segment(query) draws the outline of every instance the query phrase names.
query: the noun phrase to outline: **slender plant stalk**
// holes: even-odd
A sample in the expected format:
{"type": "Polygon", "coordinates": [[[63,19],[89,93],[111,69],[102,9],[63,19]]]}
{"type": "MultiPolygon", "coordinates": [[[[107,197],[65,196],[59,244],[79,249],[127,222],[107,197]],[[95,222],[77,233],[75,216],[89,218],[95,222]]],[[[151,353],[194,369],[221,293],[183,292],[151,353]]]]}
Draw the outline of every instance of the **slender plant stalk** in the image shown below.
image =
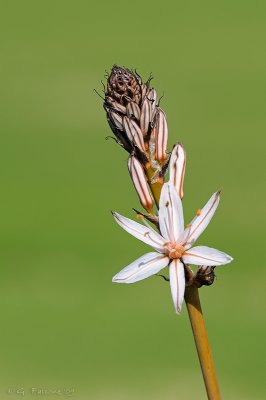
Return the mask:
{"type": "Polygon", "coordinates": [[[150,180],[152,177],[154,173],[152,169],[150,168],[149,167],[146,171],[147,176],[149,180],[149,182],[148,182],[152,193],[157,207],[159,206],[159,202],[161,190],[162,188],[163,182],[158,181],[154,183],[151,183],[150,180]]]}
{"type": "MultiPolygon", "coordinates": [[[[220,400],[221,398],[217,379],[216,375],[206,328],[203,317],[200,301],[198,289],[195,285],[186,286],[185,295],[185,299],[188,312],[194,337],[195,343],[197,350],[207,394],[209,400],[220,400]]],[[[149,182],[156,203],[158,206],[162,185],[158,182],[154,185],[149,182]]],[[[151,176],[151,171],[147,170],[147,174],[150,179],[151,176]]]]}
{"type": "Polygon", "coordinates": [[[221,398],[217,379],[214,366],[209,342],[206,328],[203,317],[198,290],[198,289],[195,285],[191,285],[186,288],[185,295],[185,299],[188,312],[194,337],[202,372],[205,384],[207,395],[209,400],[220,400],[221,398]]]}

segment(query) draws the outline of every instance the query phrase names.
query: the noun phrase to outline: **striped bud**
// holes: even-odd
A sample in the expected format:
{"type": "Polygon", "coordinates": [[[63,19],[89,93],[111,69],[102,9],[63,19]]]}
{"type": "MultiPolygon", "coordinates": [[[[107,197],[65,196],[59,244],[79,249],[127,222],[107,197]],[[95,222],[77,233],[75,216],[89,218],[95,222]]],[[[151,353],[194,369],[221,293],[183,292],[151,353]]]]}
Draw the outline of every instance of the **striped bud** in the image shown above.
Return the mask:
{"type": "Polygon", "coordinates": [[[149,212],[152,210],[153,206],[153,199],[150,192],[144,170],[141,164],[137,159],[136,157],[132,156],[130,156],[128,162],[128,166],[129,172],[131,177],[136,191],[139,197],[140,202],[145,209],[149,212]]]}
{"type": "Polygon", "coordinates": [[[113,110],[121,113],[124,114],[126,113],[126,107],[119,103],[115,101],[110,97],[106,97],[106,102],[111,106],[109,107],[113,110]]]}
{"type": "Polygon", "coordinates": [[[126,116],[123,119],[123,127],[130,141],[140,149],[141,151],[145,152],[145,148],[143,136],[139,126],[138,126],[136,122],[126,116]]]}
{"type": "Polygon", "coordinates": [[[156,111],[156,107],[158,106],[158,102],[156,90],[154,88],[149,90],[148,97],[151,110],[151,118],[153,119],[155,115],[156,111]]]}
{"type": "Polygon", "coordinates": [[[145,137],[147,134],[150,126],[151,120],[151,109],[149,100],[146,98],[143,103],[142,105],[140,117],[140,127],[143,134],[145,137]]]}
{"type": "Polygon", "coordinates": [[[155,159],[161,163],[163,163],[167,160],[167,156],[166,151],[167,151],[168,133],[168,128],[166,118],[164,112],[160,109],[159,109],[156,117],[155,130],[155,159]]]}
{"type": "Polygon", "coordinates": [[[117,143],[121,145],[125,150],[132,154],[141,162],[143,166],[150,164],[153,172],[157,174],[161,172],[166,165],[168,159],[167,152],[167,146],[168,132],[166,120],[163,111],[159,108],[157,94],[155,89],[150,87],[151,77],[147,82],[143,82],[140,76],[134,71],[114,65],[110,73],[107,77],[107,83],[105,90],[104,107],[109,125],[117,139],[117,143]]]}
{"type": "Polygon", "coordinates": [[[182,144],[178,143],[179,144],[175,145],[172,151],[170,159],[169,168],[169,179],[175,187],[180,198],[182,199],[183,197],[183,186],[184,178],[186,163],[186,154],[184,148],[182,144]]]}
{"type": "Polygon", "coordinates": [[[121,115],[116,112],[111,110],[109,113],[109,116],[112,122],[116,128],[116,129],[121,130],[123,130],[123,120],[121,116],[121,115]]]}
{"type": "Polygon", "coordinates": [[[139,106],[135,103],[133,102],[129,102],[126,108],[127,117],[128,116],[129,118],[133,117],[138,120],[140,119],[140,110],[139,106]]]}

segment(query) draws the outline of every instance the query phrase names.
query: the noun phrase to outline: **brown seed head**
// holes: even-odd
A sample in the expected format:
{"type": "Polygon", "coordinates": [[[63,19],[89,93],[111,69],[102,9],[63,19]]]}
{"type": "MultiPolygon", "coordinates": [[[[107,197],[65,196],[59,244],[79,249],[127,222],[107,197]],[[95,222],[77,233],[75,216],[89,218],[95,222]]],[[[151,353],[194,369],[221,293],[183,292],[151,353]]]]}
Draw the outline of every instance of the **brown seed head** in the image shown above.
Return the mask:
{"type": "Polygon", "coordinates": [[[128,69],[124,68],[114,65],[108,78],[107,83],[107,88],[106,95],[111,97],[115,101],[116,101],[120,104],[125,106],[132,101],[136,102],[138,104],[140,103],[142,94],[142,82],[139,76],[128,69]]]}

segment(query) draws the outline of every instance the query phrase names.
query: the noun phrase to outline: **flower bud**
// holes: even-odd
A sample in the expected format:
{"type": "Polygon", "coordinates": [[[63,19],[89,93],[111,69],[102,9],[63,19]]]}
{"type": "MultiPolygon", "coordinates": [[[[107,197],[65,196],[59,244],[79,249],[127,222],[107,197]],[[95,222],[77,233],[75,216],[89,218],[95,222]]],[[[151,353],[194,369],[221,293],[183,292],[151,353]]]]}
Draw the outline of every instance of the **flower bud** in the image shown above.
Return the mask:
{"type": "Polygon", "coordinates": [[[123,105],[114,100],[110,97],[107,96],[106,99],[106,101],[110,106],[112,110],[119,112],[123,114],[127,113],[126,112],[126,107],[123,105]]]}
{"type": "Polygon", "coordinates": [[[123,127],[127,135],[128,139],[142,151],[145,152],[145,148],[143,136],[139,126],[138,126],[136,122],[126,116],[123,119],[123,127]]]}
{"type": "Polygon", "coordinates": [[[151,109],[149,100],[146,98],[143,103],[142,105],[140,117],[140,127],[143,134],[145,136],[147,135],[150,125],[151,121],[152,123],[151,114],[151,109]]]}
{"type": "Polygon", "coordinates": [[[144,170],[141,164],[137,159],[136,157],[132,156],[130,156],[128,162],[128,167],[134,186],[139,197],[140,202],[145,209],[149,212],[152,210],[154,202],[150,192],[144,170]]]}
{"type": "Polygon", "coordinates": [[[168,128],[166,118],[164,112],[160,109],[159,109],[156,117],[155,130],[155,159],[161,163],[164,163],[167,159],[167,154],[166,154],[168,138],[168,128]]]}
{"type": "Polygon", "coordinates": [[[158,105],[158,99],[157,94],[154,88],[149,88],[151,77],[147,82],[143,82],[140,76],[134,71],[114,65],[110,73],[107,77],[107,86],[105,90],[104,108],[106,112],[108,122],[117,139],[117,143],[121,145],[124,149],[135,156],[140,161],[143,166],[150,164],[154,174],[160,174],[165,166],[168,159],[167,150],[168,130],[165,115],[158,105]]]}
{"type": "Polygon", "coordinates": [[[121,104],[125,106],[131,101],[135,102],[139,104],[142,94],[142,82],[139,76],[128,69],[119,67],[115,64],[112,69],[111,73],[107,81],[107,90],[106,95],[112,98],[121,104]]]}
{"type": "Polygon", "coordinates": [[[152,89],[150,89],[147,97],[148,97],[151,110],[151,114],[152,120],[155,116],[156,110],[156,108],[158,105],[158,100],[156,91],[153,87],[152,89]]]}
{"type": "Polygon", "coordinates": [[[175,145],[172,151],[170,159],[169,168],[169,179],[175,187],[180,198],[182,199],[183,197],[183,186],[184,178],[186,163],[186,154],[184,148],[182,144],[178,143],[179,144],[175,145]]]}
{"type": "Polygon", "coordinates": [[[214,272],[215,266],[200,266],[194,278],[194,284],[198,287],[205,286],[209,286],[213,284],[215,279],[215,274],[214,272]]]}
{"type": "Polygon", "coordinates": [[[121,115],[116,112],[112,110],[111,110],[109,114],[110,118],[112,122],[116,128],[117,129],[121,131],[123,130],[123,120],[121,116],[121,115]]]}
{"type": "Polygon", "coordinates": [[[129,102],[126,108],[127,116],[130,118],[134,117],[137,121],[138,120],[140,119],[140,110],[139,106],[135,103],[133,102],[129,102]]]}

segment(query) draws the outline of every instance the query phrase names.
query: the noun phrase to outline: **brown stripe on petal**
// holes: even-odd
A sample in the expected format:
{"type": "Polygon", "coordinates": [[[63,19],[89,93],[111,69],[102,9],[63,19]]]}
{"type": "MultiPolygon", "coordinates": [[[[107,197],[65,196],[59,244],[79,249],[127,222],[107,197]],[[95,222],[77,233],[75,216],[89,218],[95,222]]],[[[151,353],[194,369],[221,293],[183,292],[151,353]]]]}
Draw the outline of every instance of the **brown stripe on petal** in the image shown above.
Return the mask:
{"type": "Polygon", "coordinates": [[[145,147],[142,133],[139,127],[136,123],[136,122],[132,120],[125,116],[123,119],[123,125],[128,137],[129,137],[133,144],[134,144],[141,150],[145,153],[145,147]]]}
{"type": "Polygon", "coordinates": [[[186,163],[186,156],[184,148],[182,144],[177,144],[174,148],[171,155],[170,162],[169,170],[170,174],[170,181],[172,182],[176,189],[181,199],[183,198],[183,186],[184,178],[186,163]]]}
{"type": "Polygon", "coordinates": [[[157,262],[164,259],[167,260],[167,258],[164,254],[160,256],[159,252],[158,255],[153,259],[142,263],[138,265],[138,269],[135,271],[130,273],[130,275],[128,275],[125,277],[120,278],[116,278],[117,281],[122,280],[120,281],[125,281],[131,278],[140,273],[140,271],[142,272],[147,269],[149,269],[154,265],[152,264],[159,263],[157,262]]]}
{"type": "Polygon", "coordinates": [[[156,153],[155,157],[159,162],[164,163],[164,162],[167,158],[166,152],[167,148],[168,136],[168,128],[166,118],[164,113],[160,108],[157,115],[155,130],[156,153]]]}
{"type": "Polygon", "coordinates": [[[156,111],[156,108],[158,104],[157,95],[156,91],[154,88],[150,90],[147,97],[149,100],[149,102],[151,110],[151,118],[153,119],[155,115],[156,111]]]}
{"type": "Polygon", "coordinates": [[[153,201],[147,182],[143,167],[142,166],[138,160],[133,156],[131,156],[128,161],[128,168],[136,191],[139,197],[141,203],[144,208],[148,211],[150,211],[153,207],[153,201]]]}
{"type": "Polygon", "coordinates": [[[179,313],[180,312],[179,305],[178,307],[179,299],[179,288],[178,271],[178,263],[176,262],[174,266],[175,270],[176,287],[176,309],[179,313]]]}
{"type": "Polygon", "coordinates": [[[141,130],[144,136],[147,134],[151,120],[151,111],[148,99],[146,98],[143,103],[142,105],[140,119],[140,124],[141,130]]]}
{"type": "Polygon", "coordinates": [[[134,117],[138,120],[140,119],[140,109],[138,105],[134,102],[130,102],[127,106],[126,111],[129,118],[133,116],[134,117]]]}
{"type": "Polygon", "coordinates": [[[143,84],[142,87],[142,98],[146,98],[145,97],[148,91],[148,87],[147,84],[143,84]]]}
{"type": "MultiPolygon", "coordinates": [[[[190,233],[186,240],[186,243],[184,243],[184,246],[188,243],[191,238],[195,233],[196,231],[206,219],[212,210],[216,203],[219,199],[219,196],[220,192],[216,192],[215,198],[214,199],[209,209],[203,217],[198,224],[197,226],[195,221],[195,228],[190,233]]],[[[197,217],[200,218],[200,217],[201,216],[197,217]]],[[[201,214],[202,216],[202,213],[201,214]]]]}
{"type": "Polygon", "coordinates": [[[123,120],[122,118],[117,112],[110,110],[109,114],[111,119],[113,123],[117,129],[122,130],[123,128],[123,120]]]}
{"type": "Polygon", "coordinates": [[[129,118],[125,117],[123,119],[123,126],[128,138],[130,141],[131,143],[133,140],[131,130],[129,124],[129,120],[130,122],[129,118]]]}
{"type": "Polygon", "coordinates": [[[202,256],[188,252],[183,253],[183,256],[190,256],[204,260],[208,261],[209,263],[210,261],[210,264],[213,262],[221,264],[223,264],[223,262],[218,260],[212,259],[211,258],[202,256]]]}
{"type": "Polygon", "coordinates": [[[113,110],[120,112],[123,114],[126,114],[126,107],[119,103],[115,101],[110,97],[106,97],[106,100],[107,102],[113,110]]]}

